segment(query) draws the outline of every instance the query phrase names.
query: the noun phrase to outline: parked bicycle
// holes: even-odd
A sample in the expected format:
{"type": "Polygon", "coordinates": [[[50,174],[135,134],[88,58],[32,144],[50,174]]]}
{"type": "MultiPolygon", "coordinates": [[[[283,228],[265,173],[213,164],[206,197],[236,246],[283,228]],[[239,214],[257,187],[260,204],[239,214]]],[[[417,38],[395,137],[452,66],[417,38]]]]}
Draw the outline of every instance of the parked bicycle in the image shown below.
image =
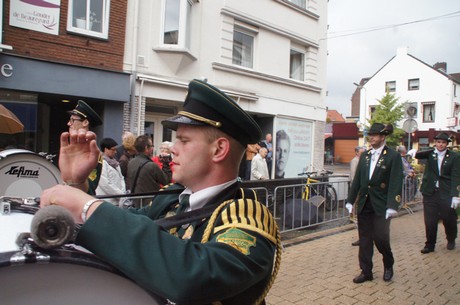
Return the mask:
{"type": "Polygon", "coordinates": [[[301,198],[309,201],[316,206],[319,207],[324,204],[327,211],[332,211],[337,207],[338,199],[337,192],[333,186],[329,183],[329,176],[334,172],[327,170],[325,171],[317,172],[303,172],[297,175],[307,177],[306,183],[302,188],[300,194],[296,194],[296,198],[301,198]]]}

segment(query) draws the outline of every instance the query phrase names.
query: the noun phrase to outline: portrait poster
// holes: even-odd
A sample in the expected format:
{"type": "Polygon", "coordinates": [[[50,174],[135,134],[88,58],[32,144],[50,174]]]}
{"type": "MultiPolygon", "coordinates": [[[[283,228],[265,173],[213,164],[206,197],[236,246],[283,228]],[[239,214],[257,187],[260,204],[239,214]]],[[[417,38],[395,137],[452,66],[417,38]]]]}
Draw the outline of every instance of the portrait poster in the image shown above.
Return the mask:
{"type": "Polygon", "coordinates": [[[306,170],[311,170],[312,158],[312,135],[313,123],[309,121],[287,118],[277,117],[275,123],[274,146],[274,178],[293,178],[298,177],[298,174],[306,170]]]}
{"type": "Polygon", "coordinates": [[[10,25],[17,27],[31,30],[55,35],[59,34],[60,3],[60,0],[10,0],[10,25]]]}

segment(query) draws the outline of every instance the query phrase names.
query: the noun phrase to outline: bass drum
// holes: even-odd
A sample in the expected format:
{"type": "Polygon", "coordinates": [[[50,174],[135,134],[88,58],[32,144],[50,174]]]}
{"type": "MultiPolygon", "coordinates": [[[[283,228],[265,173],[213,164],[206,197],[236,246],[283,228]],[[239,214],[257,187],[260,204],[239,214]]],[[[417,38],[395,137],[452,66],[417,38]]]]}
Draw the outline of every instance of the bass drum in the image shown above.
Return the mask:
{"type": "Polygon", "coordinates": [[[0,252],[15,251],[19,250],[19,248],[16,244],[16,240],[19,234],[25,232],[30,232],[31,223],[34,215],[30,213],[12,210],[10,214],[0,214],[0,252]]]}
{"type": "Polygon", "coordinates": [[[20,305],[24,304],[45,305],[71,305],[94,304],[102,305],[125,304],[135,305],[140,304],[167,304],[165,300],[152,295],[122,275],[112,267],[97,259],[94,255],[74,250],[56,250],[54,251],[45,251],[38,253],[32,257],[23,255],[19,252],[12,252],[0,253],[0,292],[2,305],[20,305]]]}
{"type": "Polygon", "coordinates": [[[32,197],[40,197],[43,190],[58,184],[62,183],[59,169],[45,158],[31,151],[19,149],[8,149],[0,152],[0,196],[23,197],[21,198],[32,197]]]}

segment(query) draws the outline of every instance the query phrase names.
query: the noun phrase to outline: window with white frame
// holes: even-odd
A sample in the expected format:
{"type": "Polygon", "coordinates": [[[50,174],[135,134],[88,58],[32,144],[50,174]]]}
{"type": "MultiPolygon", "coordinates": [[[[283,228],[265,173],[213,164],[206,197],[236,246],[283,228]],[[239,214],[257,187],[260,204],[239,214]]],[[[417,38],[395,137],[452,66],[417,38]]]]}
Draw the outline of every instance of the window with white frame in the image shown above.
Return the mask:
{"type": "Polygon", "coordinates": [[[423,112],[423,122],[434,122],[435,120],[435,102],[422,102],[423,112]]]}
{"type": "Polygon", "coordinates": [[[408,90],[419,90],[420,82],[418,78],[416,79],[409,79],[408,82],[408,90]]]}
{"type": "Polygon", "coordinates": [[[289,77],[300,81],[304,81],[305,79],[305,53],[302,52],[296,49],[291,49],[290,52],[290,73],[289,77]]]}
{"type": "Polygon", "coordinates": [[[385,91],[388,92],[395,92],[396,90],[396,81],[387,81],[385,84],[385,91]]]}
{"type": "Polygon", "coordinates": [[[163,8],[163,17],[162,28],[161,45],[174,46],[180,48],[190,48],[190,17],[192,5],[191,0],[162,0],[163,8]]]}
{"type": "Polygon", "coordinates": [[[306,8],[306,4],[307,0],[288,0],[288,2],[290,2],[300,7],[305,8],[306,8]]]}
{"type": "Polygon", "coordinates": [[[108,38],[109,15],[110,7],[110,0],[69,0],[68,20],[67,27],[68,31],[106,39],[108,38]]]}
{"type": "Polygon", "coordinates": [[[239,26],[234,27],[233,39],[232,62],[233,64],[249,68],[253,68],[254,44],[255,37],[255,33],[249,30],[239,26]]]}

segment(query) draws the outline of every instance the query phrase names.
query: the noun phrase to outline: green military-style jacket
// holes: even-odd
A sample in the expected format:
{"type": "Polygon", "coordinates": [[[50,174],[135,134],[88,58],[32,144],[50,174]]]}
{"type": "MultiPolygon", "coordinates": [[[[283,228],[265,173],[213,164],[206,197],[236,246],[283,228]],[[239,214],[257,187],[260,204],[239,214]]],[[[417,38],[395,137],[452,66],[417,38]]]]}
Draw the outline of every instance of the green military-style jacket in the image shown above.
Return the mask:
{"type": "Polygon", "coordinates": [[[390,208],[398,211],[400,205],[403,182],[403,169],[401,157],[399,153],[389,147],[385,146],[382,151],[376,165],[371,179],[369,179],[371,156],[371,149],[361,155],[353,181],[348,195],[347,202],[352,203],[357,202],[357,213],[361,212],[368,197],[369,198],[375,213],[380,216],[385,216],[386,209],[390,208]]]}
{"type": "MultiPolygon", "coordinates": [[[[188,239],[181,239],[152,221],[163,218],[169,212],[176,209],[178,202],[178,194],[157,195],[150,205],[140,210],[124,210],[105,202],[98,207],[80,230],[77,236],[76,243],[88,249],[105,261],[111,264],[127,276],[149,291],[178,304],[209,304],[220,301],[220,304],[251,304],[262,295],[272,274],[277,242],[277,227],[273,217],[266,207],[255,200],[241,199],[239,185],[235,183],[217,196],[209,204],[229,201],[216,215],[215,221],[209,226],[210,216],[194,223],[194,231],[186,233],[188,239]],[[208,241],[202,243],[202,238],[206,233],[210,233],[208,241]]],[[[167,189],[182,188],[176,184],[167,189]]]]}
{"type": "Polygon", "coordinates": [[[427,160],[420,189],[421,193],[425,196],[432,196],[435,190],[437,181],[439,186],[440,196],[443,199],[447,200],[453,197],[460,197],[460,156],[451,150],[447,149],[441,165],[441,172],[439,172],[437,155],[433,149],[429,150],[417,152],[414,158],[427,160]]]}

